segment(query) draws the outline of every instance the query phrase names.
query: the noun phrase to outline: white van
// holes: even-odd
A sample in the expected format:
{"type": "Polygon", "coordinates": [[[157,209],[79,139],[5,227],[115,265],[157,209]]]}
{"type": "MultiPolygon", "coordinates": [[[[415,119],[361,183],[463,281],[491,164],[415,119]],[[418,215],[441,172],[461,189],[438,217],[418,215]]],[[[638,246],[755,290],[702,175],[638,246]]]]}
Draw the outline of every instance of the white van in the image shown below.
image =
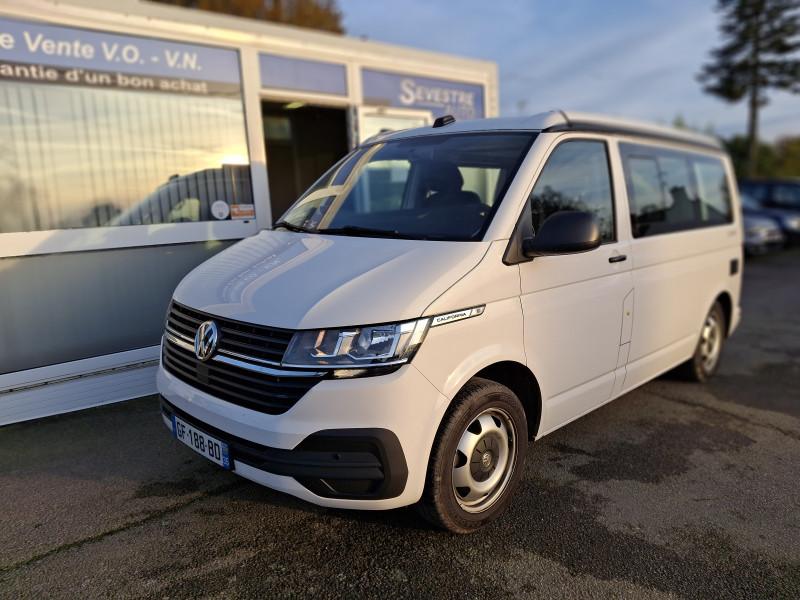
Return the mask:
{"type": "Polygon", "coordinates": [[[528,444],[678,365],[694,380],[705,381],[718,367],[723,341],[739,323],[742,256],[741,218],[731,164],[717,142],[707,137],[634,122],[559,111],[522,118],[455,122],[446,116],[427,128],[384,134],[371,139],[335,165],[270,229],[237,244],[192,271],[176,289],[169,311],[158,378],[164,421],[180,441],[243,477],[323,506],[357,509],[386,509],[415,504],[432,523],[457,532],[470,532],[494,520],[507,505],[520,478],[528,444]]]}

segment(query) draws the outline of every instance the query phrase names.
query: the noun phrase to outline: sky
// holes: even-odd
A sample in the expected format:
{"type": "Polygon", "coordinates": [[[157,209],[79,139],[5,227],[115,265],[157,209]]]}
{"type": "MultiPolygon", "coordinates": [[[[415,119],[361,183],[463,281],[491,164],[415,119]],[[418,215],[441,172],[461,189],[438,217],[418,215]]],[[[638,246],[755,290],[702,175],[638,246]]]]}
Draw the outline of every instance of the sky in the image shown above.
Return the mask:
{"type": "MultiPolygon", "coordinates": [[[[500,117],[520,116],[554,109],[577,110],[645,120],[670,125],[679,117],[692,127],[726,137],[747,132],[747,103],[730,104],[703,92],[695,77],[710,58],[710,51],[722,42],[717,30],[721,18],[711,0],[394,0],[338,0],[347,36],[492,61],[498,65],[500,117]]],[[[784,136],[800,136],[800,95],[771,91],[768,95],[770,102],[759,114],[760,138],[770,142],[784,136]]]]}

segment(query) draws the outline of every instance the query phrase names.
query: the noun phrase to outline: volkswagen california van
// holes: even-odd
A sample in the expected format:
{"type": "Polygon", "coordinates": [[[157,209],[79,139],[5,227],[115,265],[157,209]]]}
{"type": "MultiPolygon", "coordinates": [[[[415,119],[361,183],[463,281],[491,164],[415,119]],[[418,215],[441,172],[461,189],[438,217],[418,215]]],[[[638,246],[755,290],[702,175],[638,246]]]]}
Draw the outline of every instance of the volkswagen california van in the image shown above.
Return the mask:
{"type": "Polygon", "coordinates": [[[528,444],[675,367],[700,383],[715,374],[725,341],[740,321],[742,230],[736,187],[728,157],[712,138],[636,122],[558,111],[522,118],[459,122],[441,117],[431,127],[379,135],[367,141],[328,171],[269,229],[234,245],[192,271],[176,289],[168,313],[158,380],[164,422],[180,442],[245,478],[323,506],[367,510],[415,505],[432,524],[457,532],[469,533],[496,519],[511,500],[522,473],[528,444]]]}

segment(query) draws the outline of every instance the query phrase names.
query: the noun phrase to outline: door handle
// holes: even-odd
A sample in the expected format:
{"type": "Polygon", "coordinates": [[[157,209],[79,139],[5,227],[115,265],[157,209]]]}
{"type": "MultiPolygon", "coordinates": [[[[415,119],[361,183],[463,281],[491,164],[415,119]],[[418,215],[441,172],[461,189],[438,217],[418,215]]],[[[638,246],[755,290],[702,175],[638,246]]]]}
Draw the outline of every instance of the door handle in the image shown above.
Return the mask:
{"type": "Polygon", "coordinates": [[[617,255],[609,258],[607,262],[612,263],[622,262],[626,260],[628,256],[624,255],[617,255]]]}

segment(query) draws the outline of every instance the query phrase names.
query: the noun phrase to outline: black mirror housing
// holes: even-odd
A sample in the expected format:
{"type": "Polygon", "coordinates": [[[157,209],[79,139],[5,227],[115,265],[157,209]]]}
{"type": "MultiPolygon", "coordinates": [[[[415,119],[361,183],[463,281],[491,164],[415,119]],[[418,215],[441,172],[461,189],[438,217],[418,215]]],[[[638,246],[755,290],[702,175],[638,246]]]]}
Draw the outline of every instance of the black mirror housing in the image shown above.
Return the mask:
{"type": "Polygon", "coordinates": [[[562,211],[552,215],[545,221],[537,234],[532,238],[525,238],[522,242],[522,254],[530,259],[538,256],[548,256],[580,253],[593,250],[599,247],[602,241],[600,230],[596,217],[591,213],[583,211],[562,211]]]}

